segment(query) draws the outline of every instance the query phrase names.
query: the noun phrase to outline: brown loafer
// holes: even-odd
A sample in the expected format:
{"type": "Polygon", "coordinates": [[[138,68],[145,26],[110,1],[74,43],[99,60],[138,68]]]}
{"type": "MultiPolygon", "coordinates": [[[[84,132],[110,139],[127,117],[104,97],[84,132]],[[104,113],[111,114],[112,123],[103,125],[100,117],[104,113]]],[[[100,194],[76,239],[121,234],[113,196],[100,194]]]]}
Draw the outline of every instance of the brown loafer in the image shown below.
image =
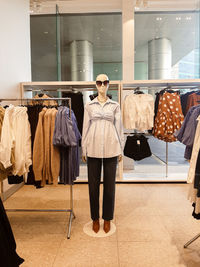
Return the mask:
{"type": "Polygon", "coordinates": [[[96,233],[99,231],[100,227],[99,219],[95,220],[93,220],[93,231],[96,233]]]}
{"type": "Polygon", "coordinates": [[[103,228],[105,233],[108,233],[110,230],[110,221],[108,221],[104,220],[104,227],[103,228]]]}

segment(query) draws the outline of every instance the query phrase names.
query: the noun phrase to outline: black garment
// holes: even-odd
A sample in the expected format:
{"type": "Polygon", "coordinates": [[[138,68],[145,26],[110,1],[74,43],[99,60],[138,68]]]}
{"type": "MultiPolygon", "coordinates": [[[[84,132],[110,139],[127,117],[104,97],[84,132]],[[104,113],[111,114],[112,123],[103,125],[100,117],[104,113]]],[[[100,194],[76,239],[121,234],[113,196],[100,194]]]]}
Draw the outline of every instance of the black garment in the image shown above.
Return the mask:
{"type": "MultiPolygon", "coordinates": [[[[199,151],[196,164],[195,171],[194,186],[194,188],[200,190],[200,151],[199,151]]],[[[199,195],[198,197],[200,197],[199,195]]]]}
{"type": "Polygon", "coordinates": [[[21,184],[19,183],[23,182],[23,175],[21,176],[15,175],[17,176],[11,175],[13,176],[8,176],[8,184],[21,184]]]}
{"type": "MultiPolygon", "coordinates": [[[[35,135],[36,130],[38,122],[39,116],[39,114],[42,110],[44,106],[42,105],[36,105],[32,106],[27,106],[27,110],[28,118],[30,123],[31,133],[31,150],[33,154],[33,147],[35,135]]],[[[29,168],[29,171],[27,179],[27,184],[35,184],[35,179],[33,171],[32,164],[29,168]]]]}
{"type": "Polygon", "coordinates": [[[189,96],[190,95],[194,93],[195,93],[195,91],[191,91],[186,93],[182,95],[181,94],[180,100],[181,98],[181,103],[183,115],[185,116],[187,112],[186,111],[187,104],[187,100],[189,96]]]}
{"type": "Polygon", "coordinates": [[[160,96],[159,93],[156,93],[156,97],[154,107],[154,120],[155,120],[157,113],[158,109],[159,101],[160,96]]]}
{"type": "Polygon", "coordinates": [[[147,157],[150,157],[152,154],[147,140],[148,140],[144,135],[140,134],[136,134],[132,136],[128,136],[126,142],[124,150],[124,155],[135,160],[141,160],[147,157]]]}
{"type": "Polygon", "coordinates": [[[11,227],[6,213],[1,199],[0,200],[0,266],[3,267],[17,267],[24,262],[24,259],[20,258],[16,252],[16,244],[11,227]]]}
{"type": "Polygon", "coordinates": [[[73,185],[75,180],[76,180],[77,175],[76,173],[76,169],[74,165],[78,163],[76,163],[77,158],[76,157],[76,153],[77,147],[59,147],[60,151],[60,172],[59,177],[60,175],[60,183],[63,184],[68,184],[73,185]]]}
{"type": "Polygon", "coordinates": [[[71,108],[73,109],[75,116],[77,120],[79,132],[82,134],[83,121],[84,111],[83,94],[80,92],[63,92],[62,95],[62,97],[67,97],[71,98],[72,107],[71,108]]]}
{"type": "Polygon", "coordinates": [[[89,192],[90,200],[90,208],[91,216],[92,220],[96,220],[99,219],[99,192],[100,186],[101,174],[102,162],[103,164],[103,212],[102,217],[104,220],[108,220],[108,221],[113,219],[114,210],[115,194],[115,182],[117,162],[117,157],[107,158],[97,158],[87,157],[88,175],[89,192]]]}

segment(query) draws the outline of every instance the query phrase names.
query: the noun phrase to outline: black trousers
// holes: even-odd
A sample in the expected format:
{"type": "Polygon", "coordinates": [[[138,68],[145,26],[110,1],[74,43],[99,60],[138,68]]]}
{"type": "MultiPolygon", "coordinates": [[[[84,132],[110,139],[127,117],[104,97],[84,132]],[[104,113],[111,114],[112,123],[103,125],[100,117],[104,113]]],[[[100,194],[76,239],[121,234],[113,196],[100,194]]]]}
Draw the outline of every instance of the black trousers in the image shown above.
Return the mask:
{"type": "Polygon", "coordinates": [[[116,173],[117,161],[117,157],[107,158],[96,158],[88,157],[87,159],[88,173],[89,194],[90,200],[90,206],[91,216],[92,220],[96,220],[99,219],[99,197],[100,187],[101,173],[102,163],[103,165],[103,211],[102,218],[105,220],[112,220],[113,218],[114,211],[115,193],[115,183],[116,173]]]}

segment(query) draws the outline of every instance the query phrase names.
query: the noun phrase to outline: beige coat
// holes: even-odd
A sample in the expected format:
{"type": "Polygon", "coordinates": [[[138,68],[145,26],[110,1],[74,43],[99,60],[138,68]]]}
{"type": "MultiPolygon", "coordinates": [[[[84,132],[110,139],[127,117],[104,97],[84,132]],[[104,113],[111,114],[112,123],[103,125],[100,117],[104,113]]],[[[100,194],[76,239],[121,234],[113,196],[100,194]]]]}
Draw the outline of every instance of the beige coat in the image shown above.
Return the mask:
{"type": "Polygon", "coordinates": [[[33,148],[33,169],[35,176],[35,181],[41,181],[41,185],[44,186],[47,180],[49,184],[58,184],[58,179],[60,168],[60,156],[59,149],[53,145],[53,136],[55,124],[55,119],[57,111],[55,108],[50,109],[44,108],[39,115],[38,125],[37,126],[34,143],[33,148]]]}

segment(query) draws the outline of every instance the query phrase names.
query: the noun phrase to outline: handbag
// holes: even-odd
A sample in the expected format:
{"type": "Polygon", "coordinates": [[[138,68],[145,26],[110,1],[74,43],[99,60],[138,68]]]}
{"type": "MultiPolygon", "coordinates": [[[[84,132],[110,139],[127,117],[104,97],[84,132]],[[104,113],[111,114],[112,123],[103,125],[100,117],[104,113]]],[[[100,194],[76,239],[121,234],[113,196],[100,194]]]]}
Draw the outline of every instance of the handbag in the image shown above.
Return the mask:
{"type": "Polygon", "coordinates": [[[124,155],[137,161],[141,160],[152,155],[149,144],[148,143],[148,138],[147,138],[142,134],[135,134],[132,136],[128,136],[126,142],[124,149],[124,155]]]}

